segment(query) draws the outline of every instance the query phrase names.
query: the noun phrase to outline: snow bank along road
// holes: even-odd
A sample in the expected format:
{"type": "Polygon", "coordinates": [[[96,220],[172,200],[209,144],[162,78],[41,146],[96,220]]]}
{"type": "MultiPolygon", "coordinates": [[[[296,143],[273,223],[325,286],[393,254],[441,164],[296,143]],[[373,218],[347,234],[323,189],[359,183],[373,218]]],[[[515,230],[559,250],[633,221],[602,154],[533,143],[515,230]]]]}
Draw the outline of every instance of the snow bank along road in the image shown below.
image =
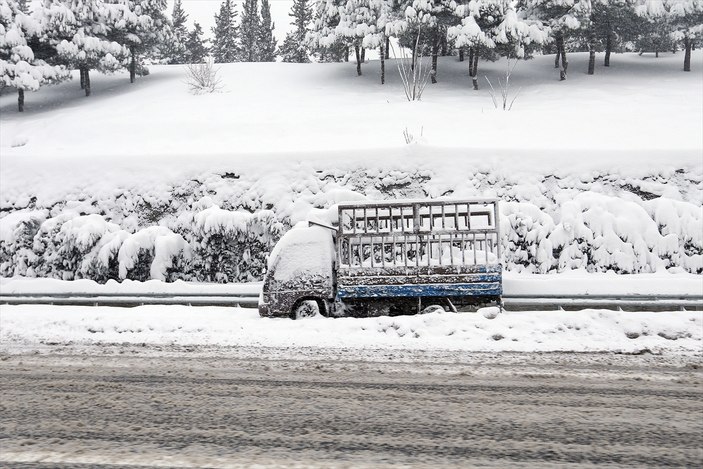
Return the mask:
{"type": "Polygon", "coordinates": [[[313,360],[265,360],[181,355],[168,357],[126,356],[17,355],[1,357],[0,366],[3,417],[0,423],[0,466],[13,468],[202,467],[420,467],[585,467],[601,463],[613,467],[701,467],[703,456],[700,446],[703,435],[703,377],[699,358],[683,357],[563,354],[500,355],[490,354],[462,355],[457,363],[435,356],[430,363],[369,362],[313,360]]]}

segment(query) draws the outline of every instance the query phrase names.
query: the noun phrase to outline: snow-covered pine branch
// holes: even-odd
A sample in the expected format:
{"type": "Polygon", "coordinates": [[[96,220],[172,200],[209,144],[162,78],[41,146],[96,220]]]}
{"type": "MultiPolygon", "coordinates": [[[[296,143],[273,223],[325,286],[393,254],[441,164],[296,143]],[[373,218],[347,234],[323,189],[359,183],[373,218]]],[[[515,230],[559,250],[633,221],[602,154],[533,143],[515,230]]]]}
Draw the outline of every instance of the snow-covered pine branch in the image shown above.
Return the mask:
{"type": "Polygon", "coordinates": [[[69,73],[63,65],[52,65],[37,57],[28,43],[29,40],[41,38],[44,34],[44,25],[40,15],[29,15],[21,11],[19,3],[15,0],[0,0],[0,83],[4,86],[14,88],[18,91],[18,112],[24,112],[25,91],[37,91],[43,84],[59,82],[69,77],[69,73]]]}

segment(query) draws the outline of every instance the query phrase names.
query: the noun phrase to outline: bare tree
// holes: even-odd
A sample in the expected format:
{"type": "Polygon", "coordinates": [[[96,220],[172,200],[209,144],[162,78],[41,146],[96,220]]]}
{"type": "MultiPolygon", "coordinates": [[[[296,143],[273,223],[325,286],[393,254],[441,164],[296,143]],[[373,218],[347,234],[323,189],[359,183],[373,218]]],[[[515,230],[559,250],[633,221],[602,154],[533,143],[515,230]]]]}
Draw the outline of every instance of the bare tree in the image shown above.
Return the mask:
{"type": "Polygon", "coordinates": [[[404,48],[400,47],[400,57],[392,50],[397,59],[396,62],[401,80],[403,84],[405,94],[408,101],[415,101],[420,100],[427,83],[431,75],[432,67],[423,66],[423,62],[421,53],[419,49],[420,31],[419,27],[411,57],[404,48]]]}
{"type": "Polygon", "coordinates": [[[507,111],[511,110],[515,101],[519,95],[521,87],[510,100],[510,79],[513,71],[518,63],[518,59],[516,59],[515,63],[511,66],[509,58],[506,67],[505,78],[503,82],[499,77],[498,79],[498,83],[500,91],[500,103],[499,100],[498,94],[486,75],[485,78],[489,85],[490,89],[489,93],[492,99],[495,108],[498,109],[502,106],[503,111],[507,111]]]}

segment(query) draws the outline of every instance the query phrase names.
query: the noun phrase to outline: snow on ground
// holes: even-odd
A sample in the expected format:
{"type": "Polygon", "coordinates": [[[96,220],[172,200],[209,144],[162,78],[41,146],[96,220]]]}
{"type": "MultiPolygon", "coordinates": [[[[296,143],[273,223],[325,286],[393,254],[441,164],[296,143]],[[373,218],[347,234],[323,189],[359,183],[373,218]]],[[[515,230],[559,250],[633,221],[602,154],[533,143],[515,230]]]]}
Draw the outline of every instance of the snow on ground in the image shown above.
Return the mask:
{"type": "MultiPolygon", "coordinates": [[[[646,274],[618,275],[614,273],[589,273],[582,270],[573,270],[554,275],[546,275],[505,272],[503,278],[504,295],[608,295],[612,296],[655,295],[703,296],[703,276],[685,273],[675,273],[661,272],[646,274]]],[[[240,284],[220,284],[176,281],[170,283],[154,280],[143,282],[128,280],[117,282],[111,279],[104,284],[85,279],[69,281],[55,279],[14,277],[15,278],[0,278],[0,293],[5,295],[18,294],[112,294],[135,295],[151,293],[156,294],[204,294],[219,295],[260,294],[261,282],[255,282],[240,284]]]]}
{"type": "Polygon", "coordinates": [[[296,349],[315,348],[368,351],[382,355],[384,350],[485,352],[507,351],[522,352],[606,352],[639,353],[647,350],[656,353],[703,353],[703,312],[638,313],[597,310],[586,310],[575,312],[505,312],[494,319],[481,313],[432,313],[423,315],[396,317],[327,319],[321,317],[295,321],[287,319],[261,319],[255,310],[235,308],[168,306],[145,306],[133,308],[26,306],[0,306],[0,351],[10,353],[44,346],[67,345],[75,347],[110,344],[156,346],[220,346],[282,348],[294,355],[296,349]]]}
{"type": "Polygon", "coordinates": [[[92,82],[93,96],[84,98],[76,80],[28,94],[25,114],[17,114],[15,94],[0,96],[1,124],[0,147],[4,156],[30,157],[34,160],[96,160],[104,164],[109,156],[139,161],[147,156],[187,164],[202,164],[217,154],[221,162],[234,155],[266,153],[303,154],[355,149],[393,148],[403,145],[403,129],[429,144],[444,147],[472,148],[483,156],[515,150],[535,152],[558,149],[562,157],[571,159],[566,151],[590,148],[589,154],[664,151],[672,155],[700,149],[703,97],[700,87],[701,50],[693,53],[694,72],[681,72],[682,54],[664,54],[659,59],[633,54],[615,55],[610,68],[599,66],[594,76],[586,76],[587,53],[570,54],[569,80],[559,83],[552,56],[543,56],[519,64],[510,80],[520,92],[512,112],[495,111],[483,75],[495,82],[505,71],[505,61],[480,64],[481,92],[472,91],[466,63],[450,57],[440,60],[437,85],[428,85],[421,102],[409,103],[404,97],[394,61],[387,63],[388,84],[380,86],[378,61],[365,64],[363,77],[356,77],[353,64],[285,64],[281,63],[227,64],[219,66],[225,92],[198,96],[188,94],[183,66],[153,66],[151,74],[130,85],[124,72],[111,76],[94,75],[92,82]]]}

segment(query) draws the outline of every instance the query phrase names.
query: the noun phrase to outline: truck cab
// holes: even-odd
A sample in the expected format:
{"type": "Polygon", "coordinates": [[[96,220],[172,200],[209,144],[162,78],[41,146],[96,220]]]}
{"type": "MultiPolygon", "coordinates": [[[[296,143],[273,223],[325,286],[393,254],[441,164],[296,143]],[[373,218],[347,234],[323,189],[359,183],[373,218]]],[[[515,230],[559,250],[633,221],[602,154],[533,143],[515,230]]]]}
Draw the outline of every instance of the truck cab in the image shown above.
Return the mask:
{"type": "Polygon", "coordinates": [[[335,255],[332,229],[302,221],[286,233],[275,246],[269,257],[268,267],[259,302],[259,312],[262,317],[301,317],[307,314],[312,315],[318,312],[324,315],[330,314],[331,303],[335,296],[335,255]]]}
{"type": "Polygon", "coordinates": [[[492,303],[501,305],[502,285],[498,201],[494,199],[474,199],[470,200],[391,201],[339,204],[336,208],[336,223],[330,225],[314,222],[300,223],[283,236],[271,254],[260,300],[259,311],[263,317],[301,317],[314,314],[364,316],[406,314],[437,306],[450,311],[492,303]]]}

